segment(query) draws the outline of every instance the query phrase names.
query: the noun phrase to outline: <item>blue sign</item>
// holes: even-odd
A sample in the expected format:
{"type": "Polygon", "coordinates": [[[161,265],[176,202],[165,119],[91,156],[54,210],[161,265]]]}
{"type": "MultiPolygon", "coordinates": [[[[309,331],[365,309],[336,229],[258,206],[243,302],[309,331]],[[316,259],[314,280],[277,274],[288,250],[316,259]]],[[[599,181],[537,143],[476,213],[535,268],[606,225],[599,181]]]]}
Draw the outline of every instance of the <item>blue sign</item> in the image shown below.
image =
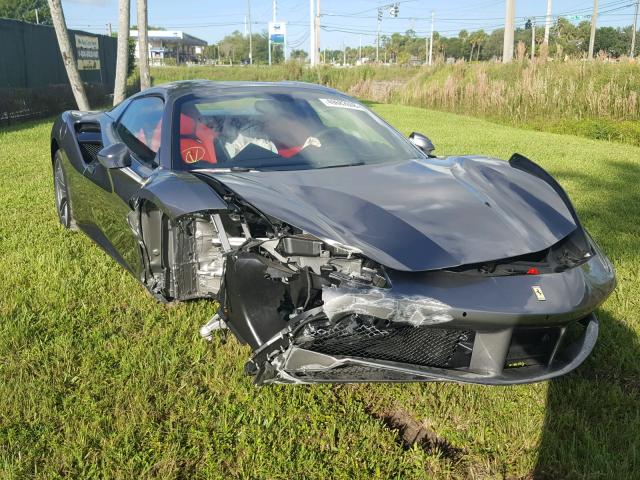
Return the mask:
{"type": "Polygon", "coordinates": [[[272,43],[280,44],[284,44],[284,35],[282,34],[272,34],[270,38],[272,43]]]}

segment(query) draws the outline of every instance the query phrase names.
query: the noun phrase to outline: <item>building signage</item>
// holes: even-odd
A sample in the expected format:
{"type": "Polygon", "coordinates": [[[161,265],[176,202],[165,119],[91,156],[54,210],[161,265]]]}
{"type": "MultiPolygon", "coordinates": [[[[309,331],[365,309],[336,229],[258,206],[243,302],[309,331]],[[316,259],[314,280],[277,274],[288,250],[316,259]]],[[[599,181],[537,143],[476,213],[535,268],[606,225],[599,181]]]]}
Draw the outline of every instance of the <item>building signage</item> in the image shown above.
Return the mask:
{"type": "Polygon", "coordinates": [[[81,70],[100,70],[99,47],[99,41],[97,37],[82,35],[75,35],[78,69],[81,70]]]}
{"type": "Polygon", "coordinates": [[[269,22],[269,38],[272,44],[285,44],[286,26],[286,22],[269,22]]]}

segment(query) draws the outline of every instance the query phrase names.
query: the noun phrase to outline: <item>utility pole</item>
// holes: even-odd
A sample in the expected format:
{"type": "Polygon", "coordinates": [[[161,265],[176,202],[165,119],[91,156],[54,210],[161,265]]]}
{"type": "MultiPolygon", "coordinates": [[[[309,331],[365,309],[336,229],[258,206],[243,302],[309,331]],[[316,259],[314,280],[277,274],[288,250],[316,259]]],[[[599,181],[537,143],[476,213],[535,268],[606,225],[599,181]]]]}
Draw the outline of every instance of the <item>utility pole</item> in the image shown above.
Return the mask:
{"type": "MultiPolygon", "coordinates": [[[[272,50],[271,33],[268,28],[268,65],[271,66],[272,64],[272,50]]],[[[277,2],[276,0],[273,0],[272,17],[272,23],[275,24],[276,20],[277,2]]]]}
{"type": "Polygon", "coordinates": [[[360,35],[359,38],[359,50],[358,54],[359,60],[359,64],[362,65],[362,35],[360,35]]]}
{"type": "Polygon", "coordinates": [[[39,19],[38,10],[36,7],[35,12],[36,20],[36,24],[39,24],[39,19]]]}
{"type": "Polygon", "coordinates": [[[380,28],[382,17],[382,10],[380,7],[378,10],[377,23],[376,44],[376,63],[380,62],[379,61],[379,55],[380,33],[380,28]]]}
{"type": "Polygon", "coordinates": [[[631,43],[630,58],[634,59],[635,53],[636,40],[637,24],[640,5],[640,0],[636,0],[636,6],[634,19],[633,26],[632,38],[631,43]]]}
{"type": "Polygon", "coordinates": [[[249,41],[249,63],[251,66],[253,62],[252,55],[252,29],[251,22],[252,24],[251,17],[251,7],[250,0],[247,0],[248,25],[249,41]]]}
{"type": "Polygon", "coordinates": [[[506,5],[505,24],[503,44],[503,57],[502,59],[503,63],[508,63],[513,59],[514,47],[514,36],[515,14],[515,0],[506,0],[506,5]]]}
{"type": "Polygon", "coordinates": [[[309,54],[310,66],[314,67],[316,63],[315,58],[315,51],[316,53],[315,44],[315,29],[314,0],[310,0],[310,12],[309,37],[310,41],[309,54]]]}
{"type": "Polygon", "coordinates": [[[591,26],[589,46],[588,58],[593,60],[595,38],[597,21],[598,9],[598,0],[594,0],[593,12],[591,20],[591,26]]]}
{"type": "Polygon", "coordinates": [[[113,35],[112,29],[112,25],[113,24],[109,23],[107,25],[108,32],[110,37],[111,36],[113,35]]]}
{"type": "Polygon", "coordinates": [[[432,11],[431,14],[431,28],[429,45],[428,64],[430,67],[432,64],[433,42],[434,32],[434,11],[432,11]]]}
{"type": "Polygon", "coordinates": [[[344,40],[343,41],[343,66],[346,66],[346,48],[344,40]]]}
{"type": "MultiPolygon", "coordinates": [[[[272,64],[272,48],[271,35],[269,31],[268,34],[268,63],[270,67],[272,64]]],[[[273,0],[272,15],[272,23],[276,23],[277,13],[277,0],[273,0]]]]}
{"type": "Polygon", "coordinates": [[[429,38],[430,38],[429,36],[425,36],[425,64],[429,65],[429,38]]]}
{"type": "Polygon", "coordinates": [[[536,26],[535,19],[532,19],[531,28],[532,32],[531,43],[531,60],[533,61],[535,57],[535,36],[536,26]]]}
{"type": "Polygon", "coordinates": [[[547,9],[545,21],[545,23],[544,44],[548,46],[549,42],[550,29],[551,25],[552,17],[552,0],[547,0],[547,9]]]}
{"type": "Polygon", "coordinates": [[[315,26],[315,38],[316,58],[318,62],[321,57],[320,33],[320,0],[317,0],[317,10],[315,26]]]}

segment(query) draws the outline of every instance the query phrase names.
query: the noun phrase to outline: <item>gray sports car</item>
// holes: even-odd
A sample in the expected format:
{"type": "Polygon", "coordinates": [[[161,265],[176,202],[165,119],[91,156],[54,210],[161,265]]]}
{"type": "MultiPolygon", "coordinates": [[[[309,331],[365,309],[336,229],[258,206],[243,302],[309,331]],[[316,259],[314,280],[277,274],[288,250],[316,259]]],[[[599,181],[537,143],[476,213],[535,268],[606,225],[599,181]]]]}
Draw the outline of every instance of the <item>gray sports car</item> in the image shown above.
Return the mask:
{"type": "Polygon", "coordinates": [[[490,384],[514,384],[550,379],[575,369],[592,351],[599,331],[594,311],[615,288],[613,266],[580,223],[573,206],[559,184],[539,166],[517,153],[507,162],[479,156],[436,157],[430,139],[416,132],[407,139],[360,103],[332,89],[300,83],[227,83],[192,81],[164,85],[138,93],[106,113],[67,111],[56,120],[50,140],[57,210],[63,227],[82,229],[161,301],[210,299],[213,317],[200,331],[208,339],[216,329],[227,329],[254,351],[245,368],[257,384],[276,383],[451,381],[490,384]]]}

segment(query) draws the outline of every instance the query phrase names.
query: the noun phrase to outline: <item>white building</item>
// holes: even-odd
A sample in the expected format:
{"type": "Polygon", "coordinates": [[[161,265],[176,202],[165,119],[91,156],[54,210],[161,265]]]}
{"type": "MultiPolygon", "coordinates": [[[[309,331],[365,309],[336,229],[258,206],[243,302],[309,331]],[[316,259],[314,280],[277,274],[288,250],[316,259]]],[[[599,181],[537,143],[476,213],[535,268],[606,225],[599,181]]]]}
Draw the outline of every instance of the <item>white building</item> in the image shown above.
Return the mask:
{"type": "MultiPolygon", "coordinates": [[[[200,39],[180,31],[170,30],[148,30],[149,48],[149,58],[151,64],[164,64],[166,59],[174,59],[175,63],[200,62],[203,57],[204,49],[207,45],[206,41],[200,39]]],[[[135,51],[135,58],[138,59],[140,55],[139,49],[138,30],[130,30],[130,37],[136,40],[135,51]]]]}

